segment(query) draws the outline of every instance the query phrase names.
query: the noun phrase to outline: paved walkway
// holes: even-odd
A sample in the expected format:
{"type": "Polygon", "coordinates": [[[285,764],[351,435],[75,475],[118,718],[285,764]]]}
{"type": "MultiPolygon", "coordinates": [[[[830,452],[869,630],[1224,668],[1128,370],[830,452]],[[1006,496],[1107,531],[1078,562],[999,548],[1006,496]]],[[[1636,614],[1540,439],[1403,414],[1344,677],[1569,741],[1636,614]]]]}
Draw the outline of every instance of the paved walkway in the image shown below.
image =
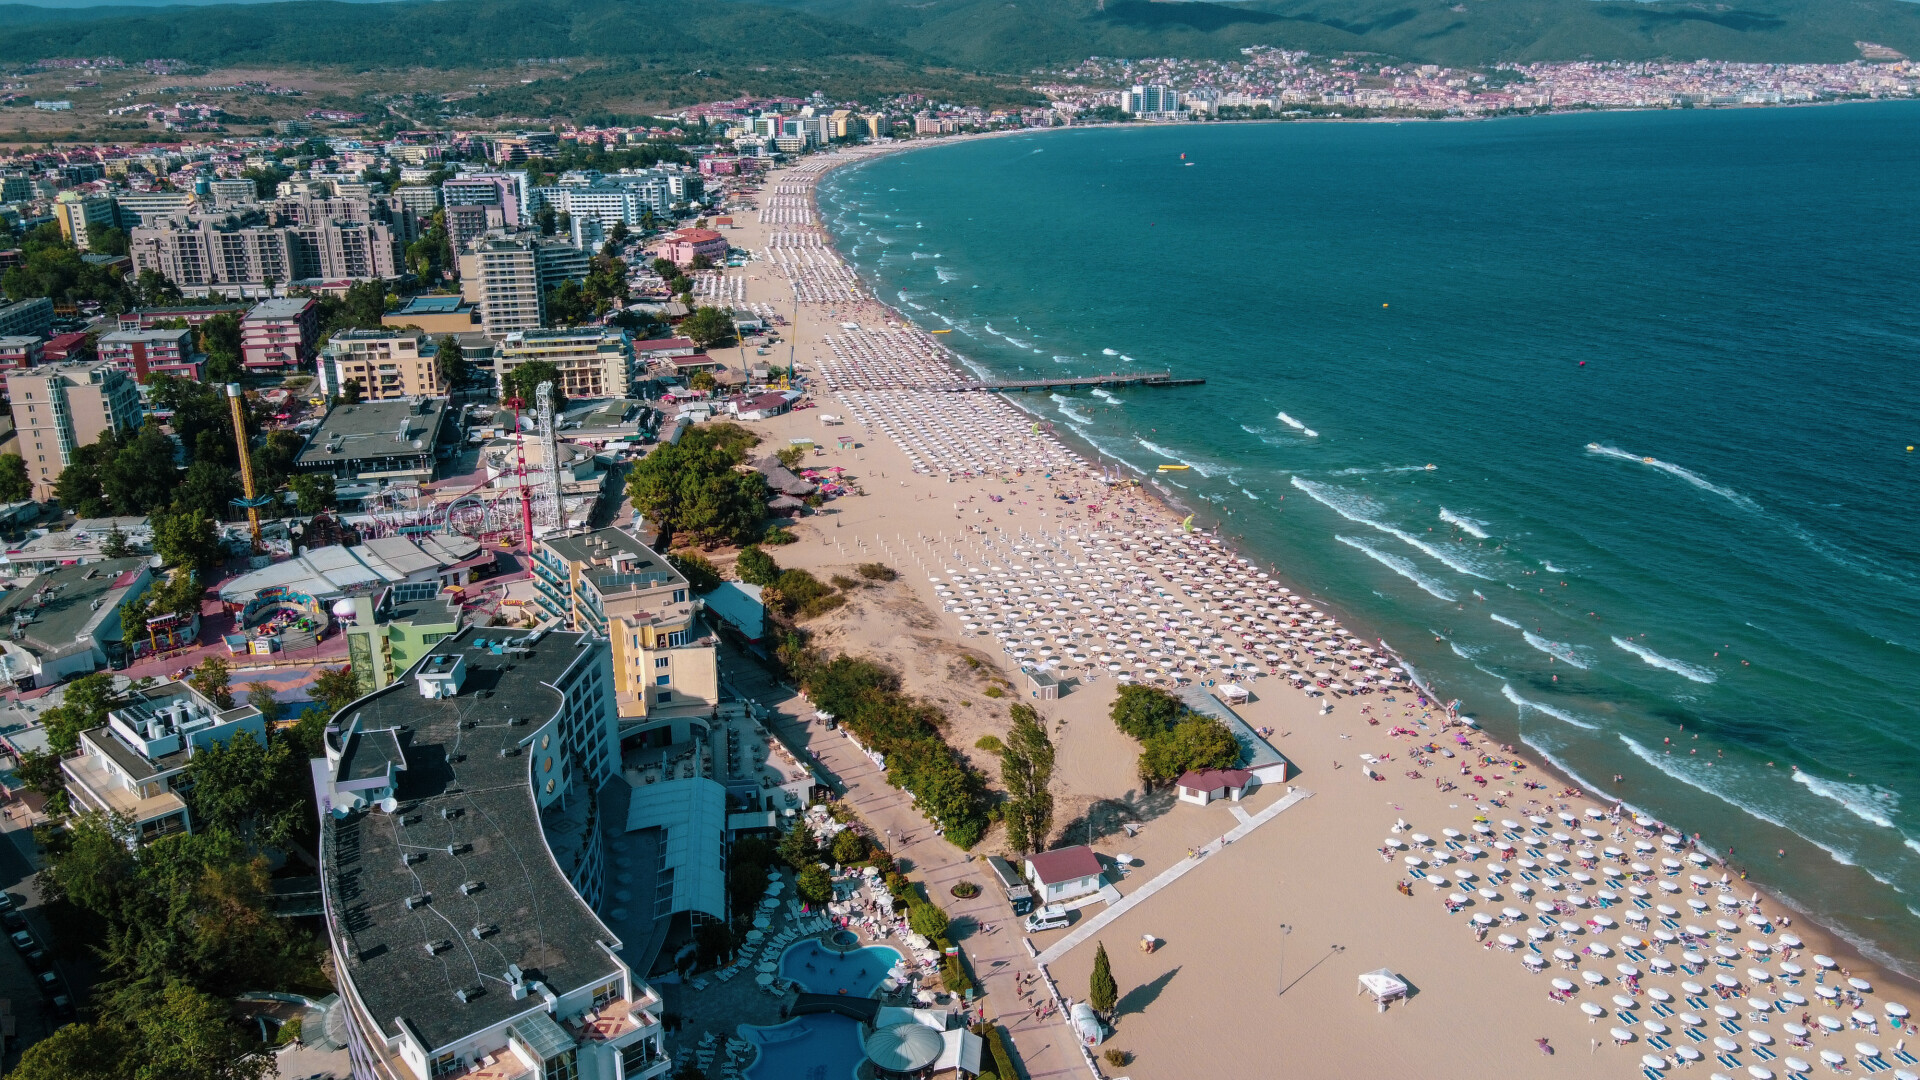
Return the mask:
{"type": "Polygon", "coordinates": [[[1313,796],[1312,791],[1296,790],[1284,796],[1258,814],[1250,815],[1243,823],[1201,849],[1199,855],[1182,860],[1105,910],[1087,919],[1078,927],[1039,954],[1038,961],[1042,966],[1049,965],[1096,934],[1106,926],[1201,864],[1205,858],[1246,835],[1298,803],[1313,796]]]}

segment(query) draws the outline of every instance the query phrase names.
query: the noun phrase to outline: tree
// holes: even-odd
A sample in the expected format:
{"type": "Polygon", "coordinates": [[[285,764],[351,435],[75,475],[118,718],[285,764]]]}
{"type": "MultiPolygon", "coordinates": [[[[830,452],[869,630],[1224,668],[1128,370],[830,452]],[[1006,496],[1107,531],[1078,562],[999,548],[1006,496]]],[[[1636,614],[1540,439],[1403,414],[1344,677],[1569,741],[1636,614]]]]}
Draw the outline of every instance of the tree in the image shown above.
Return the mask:
{"type": "Polygon", "coordinates": [[[1242,747],[1231,731],[1218,720],[1195,713],[1189,713],[1173,726],[1144,740],[1138,770],[1145,783],[1156,786],[1172,782],[1186,771],[1231,768],[1239,763],[1242,747]]]}
{"type": "Polygon", "coordinates": [[[140,271],[135,287],[136,296],[141,306],[160,307],[179,305],[184,302],[184,295],[178,286],[157,270],[149,268],[140,271]]]}
{"type": "Polygon", "coordinates": [[[694,310],[679,326],[679,331],[705,349],[724,347],[733,343],[735,339],[735,328],[731,310],[703,306],[694,310]]]}
{"type": "Polygon", "coordinates": [[[1118,986],[1111,972],[1110,961],[1102,943],[1097,942],[1089,984],[1088,1003],[1095,1012],[1103,1016],[1110,1016],[1118,1002],[1118,986]]]}
{"type": "Polygon", "coordinates": [[[690,377],[688,385],[692,390],[704,392],[712,392],[718,385],[715,377],[710,371],[697,371],[690,377]]]}
{"type": "Polygon", "coordinates": [[[700,553],[691,550],[668,554],[667,561],[685,577],[693,591],[697,593],[709,592],[721,585],[722,579],[716,567],[700,553]]]}
{"type": "Polygon", "coordinates": [[[836,864],[847,865],[862,861],[867,857],[869,848],[866,840],[858,832],[850,827],[835,835],[831,849],[832,859],[836,864]]]}
{"type": "Polygon", "coordinates": [[[819,862],[821,852],[810,829],[804,821],[796,821],[782,837],[778,850],[780,857],[796,870],[815,865],[819,862]]]}
{"type": "Polygon", "coordinates": [[[327,473],[302,473],[292,477],[288,485],[297,497],[297,508],[300,513],[309,516],[336,505],[335,477],[327,473]]]}
{"type": "Polygon", "coordinates": [[[190,571],[201,580],[208,580],[211,572],[222,560],[223,554],[212,519],[203,510],[183,510],[179,512],[155,516],[153,538],[154,547],[165,565],[190,571]]]}
{"type": "Polygon", "coordinates": [[[1002,781],[1008,793],[1003,815],[1007,830],[1008,844],[1022,855],[1045,848],[1051,827],[1054,802],[1050,787],[1056,753],[1041,719],[1033,708],[1023,704],[1012,706],[1010,712],[1013,724],[1000,751],[1002,781]]]}
{"type": "Polygon", "coordinates": [[[32,497],[32,486],[24,459],[20,454],[11,452],[0,455],[0,502],[22,502],[32,497]]]}
{"type": "Polygon", "coordinates": [[[242,335],[239,317],[232,313],[223,313],[211,317],[202,322],[198,329],[200,348],[208,356],[207,383],[222,384],[239,380],[244,370],[242,364],[242,335]]]}
{"type": "Polygon", "coordinates": [[[175,508],[203,513],[209,520],[222,520],[229,511],[232,501],[240,492],[232,471],[222,462],[210,460],[198,460],[189,467],[180,483],[175,500],[175,508]]]}
{"type": "Polygon", "coordinates": [[[72,1023],[59,1027],[50,1036],[28,1047],[10,1076],[11,1080],[124,1080],[126,1065],[140,1060],[131,1032],[121,1025],[104,1023],[72,1023]]]}
{"type": "Polygon", "coordinates": [[[1109,713],[1119,729],[1137,740],[1144,740],[1169,728],[1175,723],[1183,710],[1181,703],[1170,694],[1157,688],[1136,684],[1121,686],[1109,713]]]}
{"type": "Polygon", "coordinates": [[[174,464],[176,449],[174,441],[155,422],[149,421],[100,468],[99,479],[104,494],[116,513],[128,515],[147,514],[170,503],[181,478],[174,464]]]}
{"type": "Polygon", "coordinates": [[[678,443],[659,445],[629,472],[628,492],[638,513],[667,533],[686,531],[699,543],[710,544],[726,540],[744,543],[756,537],[765,518],[766,480],[760,473],[735,471],[755,439],[752,433],[729,423],[698,427],[686,433],[678,443]]]}
{"type": "Polygon", "coordinates": [[[219,828],[255,847],[281,848],[303,832],[309,818],[301,780],[307,769],[306,759],[294,760],[288,740],[269,734],[265,744],[243,730],[223,743],[201,747],[190,759],[188,800],[196,827],[219,828]]]}
{"type": "Polygon", "coordinates": [[[457,338],[451,335],[440,337],[437,347],[435,363],[441,382],[448,388],[457,388],[465,382],[467,376],[463,348],[457,338]]]}
{"type": "Polygon", "coordinates": [[[944,938],[949,926],[949,918],[943,910],[931,902],[910,903],[909,914],[909,925],[912,930],[931,939],[944,938]]]}
{"type": "Polygon", "coordinates": [[[115,559],[127,557],[133,553],[127,536],[116,523],[111,526],[102,543],[102,556],[109,559],[115,559]]]}
{"type": "Polygon", "coordinates": [[[316,674],[314,682],[308,687],[308,696],[323,706],[328,717],[336,714],[362,695],[361,685],[350,665],[336,668],[321,668],[316,674]]]}
{"type": "Polygon", "coordinates": [[[756,545],[749,545],[741,550],[735,562],[735,571],[741,581],[765,587],[773,585],[780,577],[782,569],[773,558],[756,545]]]}
{"type": "Polygon", "coordinates": [[[284,711],[284,707],[276,698],[272,686],[264,681],[257,681],[248,684],[247,703],[259,710],[268,729],[272,730],[278,723],[284,711]]]}
{"type": "Polygon", "coordinates": [[[802,868],[799,872],[796,883],[796,891],[802,899],[815,906],[822,906],[832,901],[834,893],[831,875],[827,870],[816,864],[802,868]]]}
{"type": "Polygon", "coordinates": [[[548,361],[530,361],[516,367],[502,376],[503,398],[519,397],[524,403],[523,410],[536,407],[538,386],[543,382],[552,382],[553,408],[556,414],[563,410],[566,399],[563,391],[564,381],[557,366],[548,361]]]}
{"type": "Polygon", "coordinates": [[[115,430],[108,428],[92,443],[75,448],[55,484],[55,495],[64,507],[72,510],[80,517],[104,517],[109,513],[101,478],[102,469],[119,450],[119,440],[115,430]]]}
{"type": "Polygon", "coordinates": [[[234,708],[234,699],[230,686],[231,667],[222,657],[209,656],[193,669],[187,680],[192,687],[211,700],[222,710],[234,708]]]}

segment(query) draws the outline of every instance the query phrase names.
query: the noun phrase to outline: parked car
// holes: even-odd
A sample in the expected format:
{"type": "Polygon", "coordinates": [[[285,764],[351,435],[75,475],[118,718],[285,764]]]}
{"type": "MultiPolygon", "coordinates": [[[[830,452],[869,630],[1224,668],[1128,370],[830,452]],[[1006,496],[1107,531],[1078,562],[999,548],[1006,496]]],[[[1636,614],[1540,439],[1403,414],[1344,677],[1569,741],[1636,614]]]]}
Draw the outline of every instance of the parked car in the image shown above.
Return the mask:
{"type": "Polygon", "coordinates": [[[1063,905],[1049,905],[1025,917],[1024,927],[1028,934],[1062,928],[1070,925],[1071,917],[1070,912],[1063,905]]]}
{"type": "Polygon", "coordinates": [[[36,944],[23,952],[23,956],[30,970],[37,972],[48,970],[53,966],[51,960],[43,948],[36,944]]]}
{"type": "Polygon", "coordinates": [[[36,943],[30,932],[26,930],[20,930],[10,934],[10,939],[15,949],[24,952],[34,947],[36,943]]]}

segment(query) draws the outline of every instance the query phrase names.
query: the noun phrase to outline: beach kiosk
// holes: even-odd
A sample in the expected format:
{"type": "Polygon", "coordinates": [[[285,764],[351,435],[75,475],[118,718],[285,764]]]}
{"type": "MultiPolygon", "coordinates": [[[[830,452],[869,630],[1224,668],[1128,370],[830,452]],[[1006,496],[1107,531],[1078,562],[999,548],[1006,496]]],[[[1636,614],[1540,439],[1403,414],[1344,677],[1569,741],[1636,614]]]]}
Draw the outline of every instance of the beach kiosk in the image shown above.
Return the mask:
{"type": "Polygon", "coordinates": [[[1252,772],[1240,769],[1188,770],[1175,781],[1179,800],[1203,806],[1223,798],[1236,802],[1240,801],[1252,781],[1252,772]]]}
{"type": "Polygon", "coordinates": [[[1035,854],[1027,859],[1025,866],[1027,878],[1032,881],[1038,894],[1038,905],[1042,906],[1100,891],[1103,886],[1102,868],[1096,855],[1091,848],[1081,845],[1035,854]]]}
{"type": "Polygon", "coordinates": [[[867,1037],[864,1048],[867,1056],[880,1075],[910,1075],[935,1062],[944,1048],[942,1033],[924,1024],[909,1022],[894,1025],[875,1031],[867,1037]]]}
{"type": "Polygon", "coordinates": [[[1359,975],[1359,994],[1372,994],[1379,1012],[1386,1011],[1388,1002],[1396,998],[1405,999],[1410,987],[1389,969],[1382,968],[1359,975]]]}

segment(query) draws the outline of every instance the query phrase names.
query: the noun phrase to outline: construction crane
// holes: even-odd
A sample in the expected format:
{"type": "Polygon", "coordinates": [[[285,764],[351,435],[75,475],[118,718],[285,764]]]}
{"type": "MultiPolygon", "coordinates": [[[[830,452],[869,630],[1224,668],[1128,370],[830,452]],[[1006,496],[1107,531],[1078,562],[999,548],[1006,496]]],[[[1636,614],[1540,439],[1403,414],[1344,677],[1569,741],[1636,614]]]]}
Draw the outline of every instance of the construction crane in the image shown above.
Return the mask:
{"type": "Polygon", "coordinates": [[[244,497],[233,499],[232,504],[246,509],[250,530],[252,551],[256,556],[265,553],[259,514],[260,507],[271,504],[275,497],[270,493],[264,496],[257,495],[250,457],[250,447],[246,429],[243,391],[238,383],[228,383],[225,387],[233,423],[239,458],[244,497]]]}

